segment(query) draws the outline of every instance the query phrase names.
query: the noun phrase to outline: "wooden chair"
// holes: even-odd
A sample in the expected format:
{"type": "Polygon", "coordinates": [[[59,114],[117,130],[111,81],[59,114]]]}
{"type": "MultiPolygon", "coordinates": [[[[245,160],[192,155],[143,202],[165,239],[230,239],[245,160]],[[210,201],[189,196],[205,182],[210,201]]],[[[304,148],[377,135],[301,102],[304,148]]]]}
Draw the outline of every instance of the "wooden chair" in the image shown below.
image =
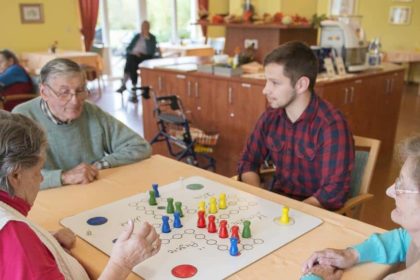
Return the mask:
{"type": "Polygon", "coordinates": [[[20,103],[25,102],[37,96],[36,94],[31,93],[27,93],[8,95],[2,95],[0,92],[0,109],[3,110],[8,107],[8,103],[20,103]]]}
{"type": "Polygon", "coordinates": [[[373,198],[373,195],[369,193],[369,189],[372,178],[378,155],[380,146],[380,141],[375,139],[357,136],[354,136],[356,152],[355,155],[355,165],[351,177],[350,187],[351,187],[349,198],[341,209],[337,210],[336,213],[342,214],[354,218],[359,218],[362,211],[363,204],[373,198]]]}
{"type": "MultiPolygon", "coordinates": [[[[341,209],[335,211],[336,213],[355,218],[360,218],[362,210],[363,204],[373,198],[373,195],[369,193],[369,189],[377,159],[380,146],[380,141],[375,139],[362,137],[358,136],[354,136],[355,146],[355,165],[351,177],[349,198],[341,209]]],[[[275,168],[265,168],[260,170],[260,177],[267,182],[271,191],[273,186],[272,180],[266,178],[271,178],[275,171],[275,168]]],[[[237,180],[239,176],[235,176],[231,178],[237,180]]]]}

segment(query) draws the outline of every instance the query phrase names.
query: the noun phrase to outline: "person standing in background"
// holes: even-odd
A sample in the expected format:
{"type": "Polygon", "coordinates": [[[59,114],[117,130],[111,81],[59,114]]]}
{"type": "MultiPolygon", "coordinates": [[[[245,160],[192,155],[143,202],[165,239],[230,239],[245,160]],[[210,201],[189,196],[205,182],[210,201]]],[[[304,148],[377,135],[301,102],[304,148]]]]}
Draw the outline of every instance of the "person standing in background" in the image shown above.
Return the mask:
{"type": "Polygon", "coordinates": [[[133,87],[137,85],[138,77],[137,70],[140,63],[148,59],[154,58],[156,53],[158,50],[156,37],[150,33],[150,23],[147,21],[143,21],[141,27],[141,33],[137,33],[133,38],[127,48],[126,63],[124,69],[124,74],[121,87],[116,92],[123,93],[126,89],[126,82],[130,79],[133,87]]]}

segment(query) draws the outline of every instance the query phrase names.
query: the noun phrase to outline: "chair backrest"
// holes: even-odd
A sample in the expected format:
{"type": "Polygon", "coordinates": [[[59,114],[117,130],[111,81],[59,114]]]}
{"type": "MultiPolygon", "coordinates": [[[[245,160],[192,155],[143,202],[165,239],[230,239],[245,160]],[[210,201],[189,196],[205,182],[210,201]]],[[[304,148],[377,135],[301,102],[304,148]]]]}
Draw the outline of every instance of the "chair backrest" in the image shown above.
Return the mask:
{"type": "Polygon", "coordinates": [[[362,137],[358,136],[354,136],[355,146],[355,165],[351,177],[350,187],[351,187],[349,198],[354,197],[360,194],[364,194],[368,193],[373,174],[374,169],[378,155],[379,150],[380,146],[380,141],[375,139],[362,137]]]}

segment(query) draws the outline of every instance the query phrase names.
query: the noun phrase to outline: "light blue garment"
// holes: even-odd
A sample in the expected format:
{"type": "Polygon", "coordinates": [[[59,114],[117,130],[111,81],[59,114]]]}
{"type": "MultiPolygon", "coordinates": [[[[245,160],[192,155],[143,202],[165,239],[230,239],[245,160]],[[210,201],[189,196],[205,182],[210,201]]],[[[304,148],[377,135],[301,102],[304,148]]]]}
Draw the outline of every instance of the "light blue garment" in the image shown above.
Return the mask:
{"type": "MultiPolygon", "coordinates": [[[[382,234],[372,234],[368,239],[361,243],[352,247],[354,249],[359,253],[359,263],[372,262],[384,264],[392,264],[406,261],[406,257],[412,238],[404,228],[398,228],[382,234]]],[[[312,274],[302,276],[299,280],[323,280],[323,277],[312,274]]]]}
{"type": "Polygon", "coordinates": [[[25,83],[29,82],[29,78],[27,74],[24,69],[20,66],[16,64],[12,64],[14,65],[9,66],[4,72],[0,73],[0,84],[1,84],[6,87],[13,84],[18,83],[25,83]]]}
{"type": "Polygon", "coordinates": [[[382,234],[375,234],[371,235],[368,239],[360,244],[353,246],[353,247],[359,254],[359,263],[370,262],[385,264],[392,264],[400,262],[404,262],[406,259],[407,252],[411,242],[411,237],[406,230],[402,228],[398,228],[382,234]]]}

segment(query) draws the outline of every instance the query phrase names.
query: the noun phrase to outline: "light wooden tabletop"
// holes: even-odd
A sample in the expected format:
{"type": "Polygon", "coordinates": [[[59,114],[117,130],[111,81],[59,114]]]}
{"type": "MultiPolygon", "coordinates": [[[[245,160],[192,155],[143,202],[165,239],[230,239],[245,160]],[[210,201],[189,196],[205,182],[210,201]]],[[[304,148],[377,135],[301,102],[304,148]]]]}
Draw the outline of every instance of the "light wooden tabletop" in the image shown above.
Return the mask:
{"type": "Polygon", "coordinates": [[[21,57],[25,65],[31,72],[39,74],[41,68],[48,62],[56,58],[66,58],[74,61],[79,64],[83,64],[91,66],[97,69],[97,71],[102,71],[103,67],[102,59],[97,53],[93,52],[89,52],[66,50],[67,51],[62,50],[55,53],[43,52],[26,52],[22,53],[21,57]]]}
{"type": "MultiPolygon", "coordinates": [[[[301,264],[314,251],[326,248],[344,248],[365,240],[371,233],[384,231],[382,229],[321,209],[233,180],[229,178],[190,166],[161,156],[156,155],[151,158],[135,164],[101,171],[99,180],[87,185],[80,185],[61,187],[40,192],[28,217],[48,230],[55,230],[61,227],[59,223],[61,219],[105,204],[149,190],[152,183],[158,183],[164,185],[178,180],[180,176],[185,177],[199,175],[275,202],[279,203],[320,218],[324,221],[322,225],[277,250],[229,277],[229,279],[298,279],[301,274],[301,264]]],[[[80,261],[93,279],[97,278],[106,264],[109,257],[78,237],[75,248],[71,252],[80,261]]],[[[364,264],[348,270],[344,274],[343,279],[381,279],[391,270],[390,266],[375,264],[364,264]]],[[[128,279],[141,279],[136,275],[132,273],[128,279]]]]}

